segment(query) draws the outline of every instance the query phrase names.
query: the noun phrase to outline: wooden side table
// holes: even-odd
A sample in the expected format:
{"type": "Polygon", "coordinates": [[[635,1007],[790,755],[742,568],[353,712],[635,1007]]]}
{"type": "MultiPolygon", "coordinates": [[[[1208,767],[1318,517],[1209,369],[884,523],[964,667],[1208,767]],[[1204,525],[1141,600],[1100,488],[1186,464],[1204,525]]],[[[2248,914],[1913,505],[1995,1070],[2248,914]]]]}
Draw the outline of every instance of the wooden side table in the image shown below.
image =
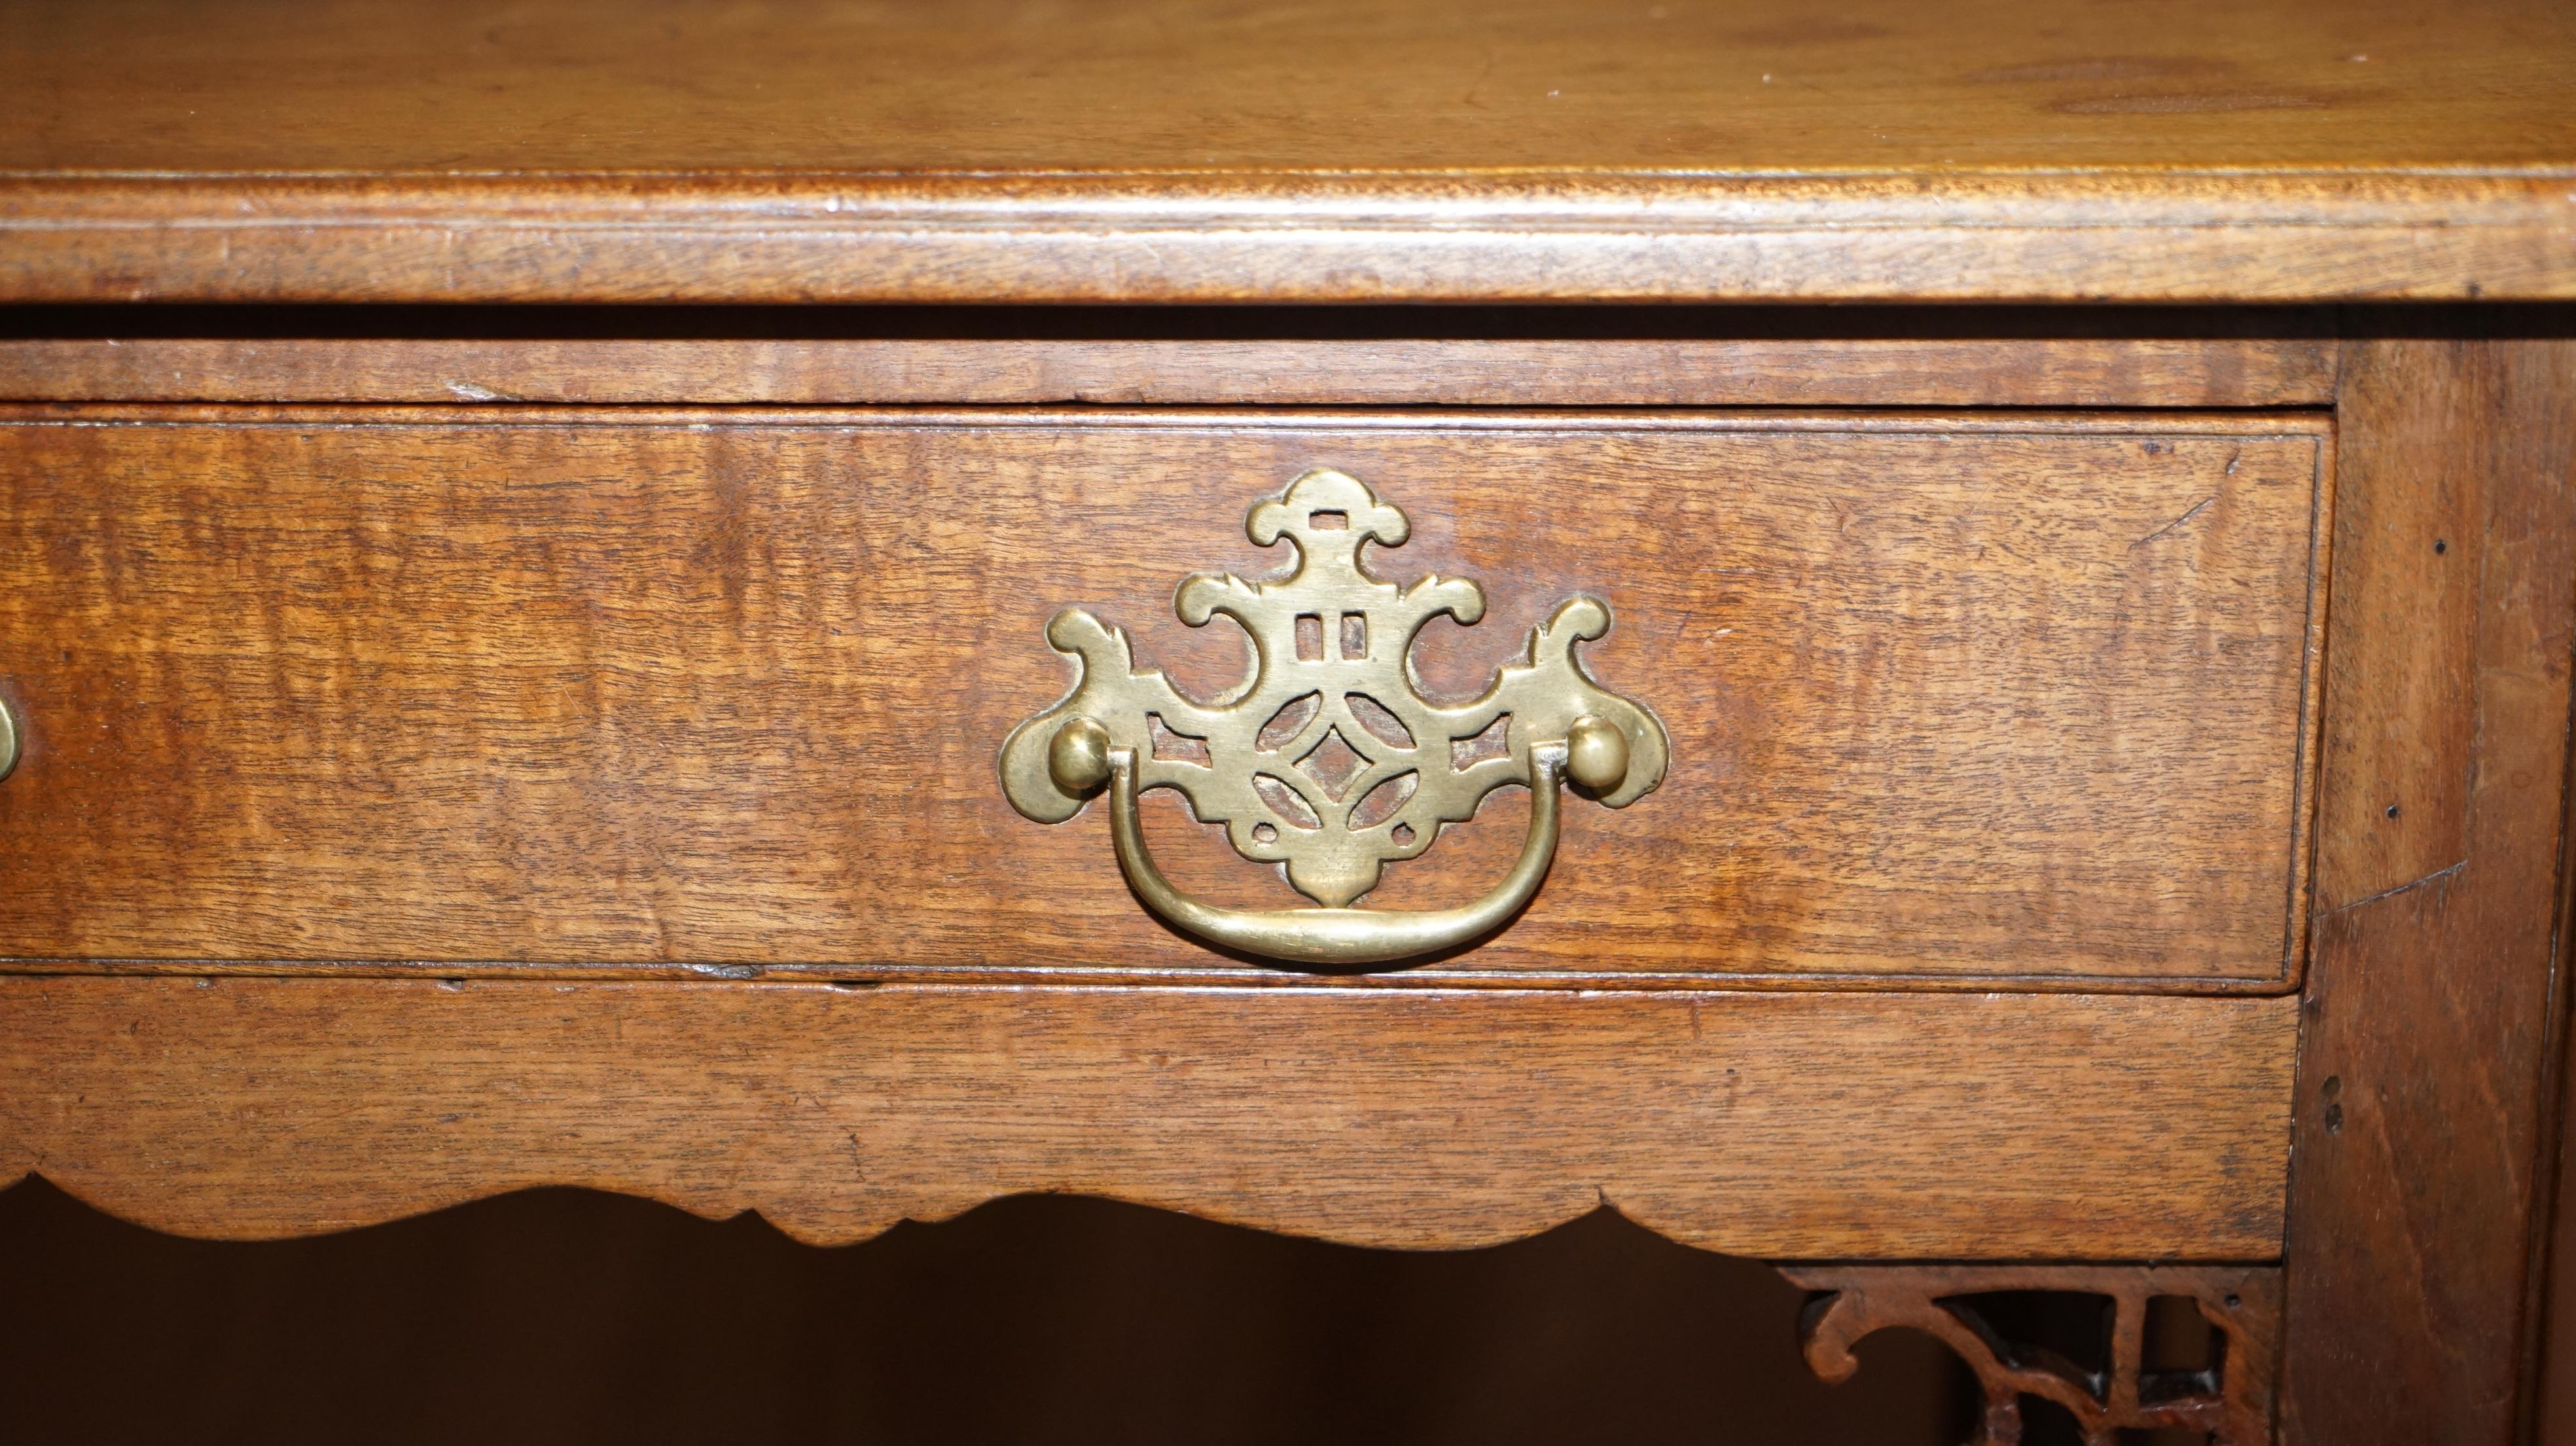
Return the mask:
{"type": "Polygon", "coordinates": [[[2542,1391],[2560,1114],[2576,532],[2576,13],[2524,0],[2438,23],[2396,5],[1914,8],[1214,7],[391,5],[263,12],[168,1],[42,12],[0,37],[17,119],[0,141],[0,690],[12,769],[0,787],[0,1165],[162,1230],[249,1237],[338,1229],[539,1183],[612,1188],[841,1242],[1017,1191],[1084,1191],[1349,1242],[1451,1248],[1524,1236],[1605,1203],[1681,1242],[1771,1261],[1808,1290],[1807,1360],[1830,1378],[1872,1330],[1929,1330],[1977,1370],[1995,1443],[2045,1399],[2104,1443],[2146,1429],[2307,1442],[2516,1440],[2576,1399],[2542,1391]],[[2100,1302],[2092,1357],[2017,1338],[1981,1298],[2036,1290],[2100,1302]]]}

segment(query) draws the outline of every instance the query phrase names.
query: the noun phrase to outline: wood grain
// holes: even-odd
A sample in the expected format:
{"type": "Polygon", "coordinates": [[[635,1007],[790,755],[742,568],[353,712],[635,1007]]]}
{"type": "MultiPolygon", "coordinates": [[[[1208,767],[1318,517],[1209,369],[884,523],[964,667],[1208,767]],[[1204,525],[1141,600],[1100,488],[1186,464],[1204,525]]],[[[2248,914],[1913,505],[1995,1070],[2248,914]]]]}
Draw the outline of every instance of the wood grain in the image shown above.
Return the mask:
{"type": "MultiPolygon", "coordinates": [[[[210,410],[29,416],[0,433],[0,546],[22,561],[0,600],[0,670],[29,742],[0,799],[0,949],[22,961],[509,969],[517,965],[924,972],[997,968],[1106,977],[1291,977],[1209,952],[1154,925],[1122,885],[1096,812],[1052,828],[1015,815],[992,775],[1003,732],[1062,693],[1067,665],[1041,641],[1048,616],[1076,604],[1136,629],[1142,655],[1206,697],[1240,676],[1241,640],[1169,619],[1171,588],[1193,570],[1277,566],[1241,540],[1243,511],[1310,465],[1344,467],[1413,512],[1416,542],[1374,555],[1384,575],[1467,574],[1490,583],[1490,617],[1473,631],[1438,625],[1414,655],[1429,690],[1470,695],[1563,595],[1590,590],[1617,612],[1588,665],[1664,716],[1676,759],[1663,790],[1625,811],[1578,805],[1539,901],[1489,944],[1394,980],[1984,984],[2274,990],[2295,977],[2301,910],[2324,429],[2298,417],[2073,419],[1111,414],[273,413],[210,410]]],[[[1436,907],[1481,893],[1518,848],[1525,797],[1509,793],[1382,887],[1376,906],[1436,907]]],[[[1221,903],[1290,906],[1295,896],[1149,794],[1152,846],[1182,886],[1221,903]]]]}
{"type": "Polygon", "coordinates": [[[2576,1149],[2569,1149],[2569,1123],[2576,1120],[2576,1069],[2570,1069],[2568,1045],[2572,1025],[2568,950],[2576,935],[2576,869],[2567,866],[2567,841],[2576,837],[2576,788],[2570,788],[2561,836],[2560,891],[2554,928],[2555,956],[2548,1020],[2552,1035],[2545,1044],[2543,1090],[2556,1096],[2556,1109],[2544,1115],[2541,1133],[2544,1146],[2539,1176],[2547,1187],[2545,1207],[2535,1203],[2536,1228],[2524,1370],[2528,1384],[2519,1401],[2535,1441],[2555,1442],[2576,1437],[2576,1149]]]}
{"type": "Polygon", "coordinates": [[[260,1237],[343,1228],[527,1185],[572,1183],[651,1196],[712,1217],[753,1209],[800,1240],[837,1243],[1026,1190],[1105,1194],[1272,1229],[1385,1247],[1473,1247],[1529,1234],[1607,1204],[1675,1241],[1767,1258],[1920,1256],[2243,1259],[2277,1251],[2296,1002],[2084,996],[1723,995],[1064,989],[0,978],[0,1182],[32,1171],[110,1212],[178,1233],[260,1237]]]}
{"type": "Polygon", "coordinates": [[[2576,19],[2546,0],[2488,0],[2444,17],[2395,0],[2358,0],[2324,11],[2289,0],[2174,0],[2148,8],[1970,0],[1930,9],[1898,0],[1852,0],[1825,14],[1790,1],[1573,9],[1536,0],[1209,4],[1201,0],[1118,0],[1061,9],[1009,0],[648,3],[590,0],[221,4],[206,0],[98,0],[31,7],[0,38],[0,67],[15,77],[0,169],[37,171],[340,172],[709,172],[1428,171],[1500,167],[1682,171],[2543,167],[2576,161],[2576,122],[2563,103],[2576,19]]]}
{"type": "Polygon", "coordinates": [[[2336,343],[2308,337],[1660,339],[955,339],[518,339],[301,337],[278,338],[162,336],[0,338],[0,399],[16,401],[679,404],[1426,404],[1772,406],[2276,407],[2330,404],[2336,392],[2336,343]]]}
{"type": "Polygon", "coordinates": [[[2495,462],[2487,447],[2464,443],[2462,418],[2480,410],[2482,378],[2464,366],[2425,364],[2445,344],[2355,341],[2349,345],[2338,436],[2344,486],[2337,516],[2336,633],[2328,673],[2319,833],[2334,842],[2318,858],[2317,907],[2330,910],[2419,882],[2459,865],[2465,857],[2468,803],[2477,712],[2473,705],[2484,528],[2481,476],[2495,462]]]}
{"type": "MultiPolygon", "coordinates": [[[[2405,737],[2384,718],[2434,738],[2467,737],[2463,848],[2457,865],[2317,916],[2303,1033],[2288,1246],[2284,1441],[2386,1440],[2506,1443],[2528,1405],[2525,1346],[2535,1328],[2526,1304],[2548,1162],[2542,1130],[2567,785],[2571,653],[2576,641],[2576,342],[2400,335],[2357,344],[2345,449],[2390,449],[2350,465],[2357,517],[2424,518],[2395,491],[2458,486],[2480,534],[2459,575],[2428,565],[2420,526],[2354,527],[2337,562],[2338,649],[2358,640],[2333,697],[2340,728],[2405,737]],[[2458,637],[2442,599],[2454,587],[2474,599],[2467,687],[2426,688],[2419,647],[2374,633],[2458,637]],[[2466,723],[2426,713],[2435,705],[2469,712],[2466,723]],[[2436,456],[2438,469],[2403,465],[2436,456]]],[[[2320,881],[2415,867],[2379,833],[2382,819],[2337,801],[2320,836],[2320,881]]]]}
{"type": "Polygon", "coordinates": [[[0,302],[963,303],[1777,301],[2212,303],[2576,298],[2576,177],[2431,173],[1873,173],[1825,177],[1536,174],[1510,168],[1498,174],[839,177],[0,177],[0,302]]]}
{"type": "Polygon", "coordinates": [[[1788,1],[1574,8],[1539,0],[1207,4],[1204,0],[1123,0],[1075,7],[761,0],[634,6],[614,0],[216,4],[206,0],[31,5],[0,33],[0,71],[13,77],[0,137],[0,299],[381,300],[1923,299],[2218,300],[2576,295],[2576,126],[2563,102],[2576,25],[2553,0],[2485,0],[2449,21],[2401,0],[2164,0],[2156,6],[1858,0],[1824,16],[1788,1]]]}

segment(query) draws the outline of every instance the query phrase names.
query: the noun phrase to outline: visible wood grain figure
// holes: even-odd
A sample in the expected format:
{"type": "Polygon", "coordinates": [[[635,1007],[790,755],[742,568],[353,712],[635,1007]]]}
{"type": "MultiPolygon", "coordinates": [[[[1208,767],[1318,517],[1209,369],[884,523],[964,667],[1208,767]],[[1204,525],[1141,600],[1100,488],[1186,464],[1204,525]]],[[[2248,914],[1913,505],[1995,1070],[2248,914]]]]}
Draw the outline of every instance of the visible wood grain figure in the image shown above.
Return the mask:
{"type": "Polygon", "coordinates": [[[2328,911],[2429,878],[2459,865],[2465,857],[2476,713],[2473,703],[2484,531],[2482,475],[2495,461],[2487,448],[2462,443],[2463,418],[2482,410],[2481,379],[2460,367],[2423,365],[2444,343],[2351,343],[2339,431],[2345,499],[2337,514],[2336,637],[2329,654],[2320,831],[2331,842],[2318,859],[2317,906],[2328,911]]]}
{"type": "Polygon", "coordinates": [[[0,1183],[33,1171],[111,1213],[184,1234],[262,1237],[344,1228],[529,1185],[566,1183],[643,1194],[713,1217],[752,1209],[799,1239],[839,1243],[1025,1190],[1097,1193],[1361,1245],[1461,1248],[1528,1235],[1606,1204],[1676,1241],[1752,1256],[2061,1255],[2226,1260],[2278,1249],[2295,1002],[2087,996],[1724,995],[948,988],[888,986],[0,978],[0,1183]]]}
{"type": "Polygon", "coordinates": [[[0,302],[740,303],[1595,302],[1629,301],[2280,302],[2576,298],[2576,175],[2425,172],[1886,173],[1838,176],[1533,174],[1508,167],[1493,175],[1244,173],[1077,176],[383,177],[0,177],[0,302]]]}
{"type": "Polygon", "coordinates": [[[1927,1332],[1944,1343],[1974,1371],[1984,1394],[1975,1446],[2020,1446],[2025,1430],[2024,1397],[2052,1401],[2076,1421],[2089,1446],[2117,1446],[2149,1431],[2192,1432],[2216,1446],[2271,1446],[2283,1277],[2279,1267],[2252,1265],[1926,1265],[1799,1265],[1780,1268],[1789,1281],[1826,1294],[1811,1302],[1802,1325],[1808,1362],[1821,1378],[1839,1384],[1860,1370],[1852,1345],[1879,1330],[1898,1327],[1927,1332]],[[2008,1338],[1982,1315],[1973,1297],[2004,1292],[2075,1293],[2103,1298],[2109,1306],[2103,1368],[2089,1369],[2051,1349],[2008,1338]],[[2211,1368],[2188,1372],[2150,1372],[2146,1350],[2149,1304],[2156,1296],[2185,1299],[2219,1338],[2211,1368]]]}
{"type": "Polygon", "coordinates": [[[13,78],[0,159],[0,298],[31,299],[731,301],[1720,298],[2193,300],[2576,295],[2576,131],[2562,100],[2576,26],[2551,0],[2500,0],[2451,25],[2397,0],[2319,8],[2285,0],[2172,0],[2152,7],[1866,1],[1822,15],[1788,2],[1572,9],[1546,0],[1231,5],[1145,0],[1052,9],[1005,3],[628,5],[607,0],[249,7],[183,0],[52,7],[0,32],[0,70],[13,78]]]}
{"type": "MultiPolygon", "coordinates": [[[[1121,882],[1098,811],[1050,828],[1015,814],[993,775],[1002,733],[1068,686],[1046,619],[1078,604],[1134,631],[1142,658],[1207,697],[1241,676],[1240,636],[1171,619],[1172,588],[1191,571],[1283,566],[1242,539],[1243,512],[1310,465],[1343,467],[1412,513],[1415,541],[1370,555],[1383,576],[1479,576],[1491,609],[1476,629],[1434,625],[1414,655],[1431,692],[1470,695],[1562,595],[1595,592],[1617,613],[1587,665],[1661,713],[1675,744],[1664,788],[1624,811],[1569,804],[1563,847],[1537,903],[1489,943],[1393,980],[1882,981],[2275,990],[2294,975],[2303,889],[2308,664],[2323,619],[2311,593],[2326,461],[2323,428],[2302,418],[1776,420],[1745,418],[681,414],[101,413],[72,410],[0,432],[0,548],[19,561],[0,597],[0,677],[27,733],[26,758],[0,791],[0,950],[23,961],[406,963],[450,973],[518,964],[925,971],[996,969],[1283,980],[1292,976],[1207,952],[1152,923],[1121,882]]],[[[1479,895],[1518,849],[1526,795],[1509,793],[1388,878],[1372,905],[1431,908],[1479,895]]],[[[1299,902],[1158,793],[1146,796],[1150,842],[1181,886],[1223,904],[1299,902]]]]}
{"type": "Polygon", "coordinates": [[[2279,407],[2330,403],[2335,393],[2335,343],[2307,338],[1816,339],[1345,340],[627,339],[521,340],[148,338],[0,339],[0,399],[23,401],[672,404],[1111,403],[1427,404],[1785,406],[2279,407]]]}
{"type": "MultiPolygon", "coordinates": [[[[2555,310],[2354,311],[2347,352],[2246,327],[2185,335],[2070,305],[2094,326],[1867,335],[1849,326],[1375,334],[556,329],[190,333],[167,311],[45,335],[41,310],[0,321],[0,692],[27,739],[0,814],[0,1181],[32,1171],[157,1227],[247,1237],[342,1228],[529,1184],[587,1183],[843,1241],[1017,1190],[1090,1191],[1371,1245],[1467,1246],[1523,1235],[1609,1202],[1676,1240],[1766,1258],[2226,1262],[2282,1260],[2282,1441],[2504,1444],[2548,1419],[2533,1380],[2565,1040],[2571,660],[2576,654],[2576,342],[2555,310]],[[1244,508],[1317,464],[1354,472],[1415,518],[1383,573],[1481,577],[1492,615],[1426,636],[1419,670],[1434,692],[1472,692],[1559,595],[1595,592],[1618,614],[1587,664],[1661,713],[1676,746],[1667,786],[1621,813],[1575,801],[1557,866],[1529,912],[1485,945],[1401,973],[1325,983],[1197,949],[1150,923],[1121,884],[1096,815],[1048,829],[1013,814],[992,777],[999,735],[1065,685],[1040,629],[1058,607],[1093,608],[1201,695],[1238,677],[1240,642],[1168,616],[1185,572],[1278,570],[1240,536],[1244,508]],[[1545,406],[2097,408],[2071,414],[1507,413],[1545,406]],[[1253,412],[967,411],[972,403],[1273,406],[1253,412]]],[[[1654,4],[919,0],[108,1],[16,6],[0,39],[0,301],[805,307],[810,303],[2206,303],[2576,299],[2576,9],[2560,0],[1917,4],[1654,4]]],[[[1500,875],[1527,809],[1506,795],[1369,902],[1451,905],[1500,875]]],[[[1222,904],[1284,904],[1284,891],[1156,795],[1146,832],[1181,887],[1222,904]]],[[[1826,1364],[1872,1319],[1956,1320],[1907,1279],[1841,1263],[1826,1364]]]]}
{"type": "Polygon", "coordinates": [[[2567,958],[2571,940],[2576,940],[2576,870],[2566,866],[2567,840],[2576,837],[2576,788],[2569,789],[2567,821],[2562,825],[2560,894],[2554,932],[2556,951],[2549,1021],[2556,1035],[2543,1046],[2555,1077],[2544,1071],[2544,1089],[2555,1087],[2555,1118],[2544,1116],[2542,1179],[2551,1185],[2542,1225],[2535,1228],[2529,1316],[2525,1336],[2528,1384],[2521,1397],[2523,1412],[2535,1429],[2532,1439],[2552,1443],[2576,1438],[2576,1149],[2570,1149],[2569,1124],[2576,1119],[2576,1069],[2569,1068],[2568,1039],[2576,1020],[2571,1014],[2567,958]]]}
{"type": "Polygon", "coordinates": [[[2401,739],[2381,754],[2395,769],[2342,774],[2344,752],[2328,763],[2328,790],[2438,775],[2449,759],[2405,763],[2402,739],[2468,739],[2458,863],[2416,880],[2396,876],[2444,855],[2449,823],[2401,812],[2398,837],[2422,828],[2436,841],[2391,844],[2385,817],[2340,799],[2323,812],[2318,879],[2382,879],[2396,885],[2317,916],[2305,1009],[2289,1234],[2284,1441],[2506,1443],[2526,1407],[2527,1293],[2547,1161],[2541,1129],[2563,848],[2571,659],[2576,627],[2576,342],[2398,337],[2355,343],[2344,442],[2355,517],[2404,523],[2352,528],[2337,563],[2338,663],[2329,705],[2346,737],[2401,739]],[[2429,561],[2426,528],[2452,486],[2478,536],[2429,561]],[[2455,644],[2475,649],[2465,675],[2425,664],[2426,652],[2455,644]],[[2457,588],[2470,597],[2474,624],[2464,630],[2444,601],[2457,588]],[[2419,509],[2397,493],[2426,488],[2439,506],[2419,509]]]}
{"type": "Polygon", "coordinates": [[[2576,53],[2576,18],[2545,0],[2496,0],[2450,20],[2397,0],[2358,0],[2324,11],[2289,0],[2174,0],[2149,8],[1971,0],[1930,10],[1901,0],[1850,0],[1825,14],[1793,1],[1575,9],[1539,0],[1209,4],[1202,0],[1117,0],[1060,9],[999,0],[631,4],[615,0],[470,0],[429,8],[388,0],[248,8],[205,0],[116,0],[34,11],[0,37],[0,68],[16,77],[0,168],[29,171],[550,173],[739,171],[984,173],[1467,170],[1490,168],[1796,172],[2141,168],[2527,169],[2568,163],[2576,136],[2562,84],[2576,53]]]}

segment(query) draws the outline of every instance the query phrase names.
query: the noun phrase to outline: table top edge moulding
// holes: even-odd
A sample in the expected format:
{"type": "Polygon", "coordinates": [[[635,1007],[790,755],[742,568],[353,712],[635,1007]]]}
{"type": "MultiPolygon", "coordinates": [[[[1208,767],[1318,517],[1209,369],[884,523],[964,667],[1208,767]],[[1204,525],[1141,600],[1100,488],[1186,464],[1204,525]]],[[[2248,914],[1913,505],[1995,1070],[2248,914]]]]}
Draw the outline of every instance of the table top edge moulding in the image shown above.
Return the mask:
{"type": "Polygon", "coordinates": [[[2023,0],[1973,0],[1938,8],[1859,0],[1823,17],[1787,0],[1721,6],[1564,7],[1536,0],[1224,7],[1146,0],[1052,9],[991,1],[939,6],[716,3],[658,10],[649,26],[609,0],[409,6],[382,0],[250,10],[186,0],[135,0],[44,12],[0,35],[13,106],[0,133],[0,300],[1511,301],[1620,300],[2281,301],[2576,297],[2576,121],[2564,102],[2576,17],[2548,0],[2493,0],[2448,18],[2393,0],[2321,8],[2288,0],[2192,0],[2027,10],[2023,0]]]}
{"type": "Polygon", "coordinates": [[[513,303],[989,303],[2142,302],[2252,303],[2576,299],[2576,166],[2521,170],[1950,170],[1783,174],[1474,170],[1387,173],[1242,171],[998,173],[162,174],[0,172],[0,302],[513,303]]]}

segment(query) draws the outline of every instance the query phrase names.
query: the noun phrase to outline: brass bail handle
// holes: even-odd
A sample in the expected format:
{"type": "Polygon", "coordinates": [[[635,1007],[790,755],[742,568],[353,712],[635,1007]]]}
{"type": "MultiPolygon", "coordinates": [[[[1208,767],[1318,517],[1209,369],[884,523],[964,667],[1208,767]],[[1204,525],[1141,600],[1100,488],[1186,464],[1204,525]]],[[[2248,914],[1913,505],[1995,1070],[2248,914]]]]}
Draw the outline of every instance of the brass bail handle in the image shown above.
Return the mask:
{"type": "Polygon", "coordinates": [[[1245,532],[1257,546],[1293,545],[1296,561],[1287,575],[1253,582],[1227,573],[1189,576],[1174,595],[1179,620],[1197,628],[1222,616],[1243,629],[1252,648],[1252,674],[1212,703],[1180,691],[1162,671],[1139,666],[1129,634],[1078,608],[1056,614],[1046,640],[1075,666],[1073,689],[1011,732],[998,761],[1003,791],[1020,814],[1043,825],[1070,821],[1105,787],[1114,849],[1127,883],[1151,912],[1181,932],[1244,953],[1301,964],[1383,964],[1459,948],[1504,925],[1537,894],[1556,852],[1563,783],[1607,808],[1626,808],[1658,786],[1669,763],[1669,737],[1651,710],[1596,683],[1575,651],[1612,628],[1609,604],[1582,594],[1562,600],[1477,698],[1446,704],[1420,695],[1408,661],[1415,636],[1436,616],[1471,626],[1485,613],[1484,591],[1472,580],[1432,575],[1402,586],[1371,573],[1362,549],[1399,547],[1410,534],[1408,518],[1351,475],[1318,467],[1250,510],[1245,532]],[[1385,866],[1422,856],[1446,827],[1469,823],[1492,790],[1516,784],[1531,789],[1532,815],[1517,864],[1484,898],[1454,909],[1383,911],[1351,907],[1379,884],[1385,866]],[[1177,889],[1151,858],[1137,818],[1137,795],[1157,787],[1180,791],[1201,823],[1222,825],[1239,855],[1273,867],[1317,908],[1241,911],[1207,904],[1177,889]]]}
{"type": "Polygon", "coordinates": [[[1135,756],[1131,750],[1114,747],[1107,730],[1091,718],[1076,716],[1057,729],[1048,748],[1049,775],[1066,794],[1085,795],[1109,784],[1111,831],[1116,855],[1127,881],[1149,910],[1177,928],[1222,947],[1283,961],[1344,965],[1388,962],[1445,951],[1477,940],[1508,922],[1535,894],[1550,867],[1559,837],[1559,778],[1566,777],[1597,794],[1614,790],[1626,775],[1630,751],[1619,729],[1589,715],[1576,720],[1564,741],[1533,745],[1532,814],[1521,854],[1505,878],[1474,903],[1449,909],[1404,911],[1343,908],[1244,910],[1206,904],[1175,887],[1154,862],[1138,824],[1135,756]]]}

